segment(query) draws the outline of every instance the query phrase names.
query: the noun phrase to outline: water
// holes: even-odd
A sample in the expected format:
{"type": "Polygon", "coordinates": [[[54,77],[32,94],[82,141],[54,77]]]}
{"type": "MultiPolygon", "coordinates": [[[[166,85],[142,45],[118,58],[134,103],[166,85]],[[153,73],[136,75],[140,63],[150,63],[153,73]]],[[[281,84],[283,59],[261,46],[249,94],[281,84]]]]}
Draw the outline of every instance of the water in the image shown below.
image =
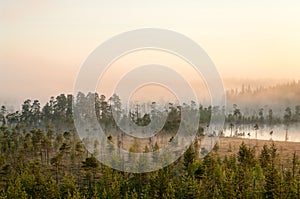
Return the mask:
{"type": "MultiPolygon", "coordinates": [[[[260,125],[258,130],[257,131],[257,139],[262,140],[269,140],[271,139],[275,141],[283,141],[300,142],[300,124],[293,124],[288,127],[288,128],[284,125],[264,126],[260,125]]],[[[232,131],[232,135],[235,137],[248,138],[252,139],[256,139],[256,132],[254,129],[254,125],[246,125],[242,126],[238,127],[239,128],[233,127],[232,131]]],[[[227,127],[224,131],[225,138],[226,137],[230,137],[231,135],[231,130],[228,125],[227,127]]]]}

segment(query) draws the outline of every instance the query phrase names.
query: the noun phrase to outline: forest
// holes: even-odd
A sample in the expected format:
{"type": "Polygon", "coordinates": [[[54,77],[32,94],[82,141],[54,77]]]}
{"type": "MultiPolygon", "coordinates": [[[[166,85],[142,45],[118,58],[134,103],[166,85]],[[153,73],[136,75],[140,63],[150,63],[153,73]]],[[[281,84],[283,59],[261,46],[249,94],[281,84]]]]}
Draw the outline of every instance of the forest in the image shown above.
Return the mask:
{"type": "Polygon", "coordinates": [[[271,108],[272,106],[274,112],[278,113],[284,111],[287,106],[293,107],[299,105],[300,97],[300,81],[291,81],[287,82],[278,84],[270,86],[262,86],[252,87],[248,84],[243,84],[238,90],[238,88],[227,90],[227,99],[230,104],[238,104],[242,109],[246,109],[250,107],[258,109],[263,107],[267,107],[271,108]]]}
{"type": "MultiPolygon", "coordinates": [[[[19,111],[9,112],[4,105],[0,109],[0,198],[142,198],[300,198],[300,168],[298,155],[295,151],[287,160],[283,160],[279,155],[276,144],[264,145],[262,149],[248,146],[246,142],[241,144],[237,153],[223,156],[219,154],[219,147],[217,143],[211,152],[203,158],[200,158],[201,146],[195,141],[180,158],[170,165],[157,171],[145,173],[128,173],[115,170],[98,162],[96,156],[99,151],[89,152],[78,136],[74,126],[73,113],[73,96],[62,94],[56,97],[52,97],[43,107],[38,100],[25,100],[19,111]]],[[[213,112],[226,113],[225,127],[234,129],[246,124],[254,128],[258,128],[263,125],[283,124],[287,126],[300,122],[300,106],[286,107],[283,115],[273,113],[272,109],[265,110],[261,108],[246,115],[235,103],[231,111],[226,111],[224,107],[199,107],[200,121],[200,126],[195,139],[201,140],[207,133],[205,129],[213,112]]],[[[98,120],[108,134],[108,139],[116,142],[118,129],[112,114],[112,107],[121,107],[121,102],[116,94],[108,99],[103,95],[93,94],[82,94],[77,95],[77,100],[85,101],[89,98],[95,100],[95,108],[98,120]]],[[[167,119],[161,133],[169,139],[179,127],[181,109],[185,107],[193,107],[192,101],[191,104],[179,105],[169,104],[167,119]]],[[[150,115],[146,113],[142,114],[137,104],[129,116],[136,124],[147,125],[151,120],[150,115]]],[[[123,147],[133,152],[140,151],[147,152],[163,147],[163,143],[155,142],[152,147],[135,142],[123,147]]],[[[99,143],[94,142],[96,150],[99,143]]],[[[221,137],[223,132],[217,132],[221,137]]],[[[156,102],[152,102],[152,108],[156,102]]]]}

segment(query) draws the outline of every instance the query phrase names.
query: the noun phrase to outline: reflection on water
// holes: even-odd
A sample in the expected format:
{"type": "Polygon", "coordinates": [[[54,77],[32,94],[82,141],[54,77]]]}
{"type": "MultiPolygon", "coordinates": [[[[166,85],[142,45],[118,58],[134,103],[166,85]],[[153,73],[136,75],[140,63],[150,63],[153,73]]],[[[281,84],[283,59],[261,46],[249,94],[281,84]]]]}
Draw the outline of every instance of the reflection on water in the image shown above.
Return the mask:
{"type": "Polygon", "coordinates": [[[237,127],[230,128],[229,125],[224,129],[224,136],[228,137],[233,136],[237,137],[246,138],[256,139],[256,137],[260,140],[269,140],[271,139],[275,141],[283,141],[300,142],[300,124],[293,124],[288,127],[284,125],[275,125],[271,126],[267,125],[259,125],[259,128],[256,132],[254,129],[254,125],[244,125],[237,127]]]}

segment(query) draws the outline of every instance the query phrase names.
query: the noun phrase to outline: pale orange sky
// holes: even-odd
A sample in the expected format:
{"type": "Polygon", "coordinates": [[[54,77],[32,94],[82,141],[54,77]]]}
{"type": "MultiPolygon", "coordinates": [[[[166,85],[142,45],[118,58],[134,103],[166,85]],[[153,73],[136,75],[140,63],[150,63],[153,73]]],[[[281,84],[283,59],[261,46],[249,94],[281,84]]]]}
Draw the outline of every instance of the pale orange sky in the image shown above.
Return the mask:
{"type": "Polygon", "coordinates": [[[21,2],[15,0],[9,1],[0,1],[0,102],[6,99],[24,99],[28,97],[46,100],[52,95],[72,92],[73,85],[81,65],[91,51],[104,41],[119,33],[129,30],[147,27],[164,28],[179,32],[191,38],[203,47],[214,62],[223,78],[247,78],[300,79],[300,2],[296,0],[285,1],[281,0],[227,1],[218,0],[208,1],[160,1],[156,0],[150,1],[117,1],[113,0],[87,1],[45,1],[25,0],[21,2]]]}

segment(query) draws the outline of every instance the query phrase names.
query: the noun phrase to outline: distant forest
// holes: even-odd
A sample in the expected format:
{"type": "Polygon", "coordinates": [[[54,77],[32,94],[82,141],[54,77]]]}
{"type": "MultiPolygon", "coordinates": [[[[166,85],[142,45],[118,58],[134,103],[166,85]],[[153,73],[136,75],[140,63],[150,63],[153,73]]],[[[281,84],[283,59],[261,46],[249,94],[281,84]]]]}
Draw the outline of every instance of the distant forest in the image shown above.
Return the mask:
{"type": "MultiPolygon", "coordinates": [[[[291,154],[289,164],[284,164],[279,155],[275,144],[264,146],[262,150],[250,147],[243,143],[236,154],[223,157],[218,154],[218,145],[206,156],[202,159],[198,158],[201,147],[197,141],[191,145],[182,157],[167,167],[155,172],[138,174],[120,172],[99,163],[94,156],[100,151],[88,152],[79,138],[74,127],[72,110],[73,96],[62,94],[52,98],[42,107],[38,100],[25,100],[20,111],[8,112],[5,106],[0,107],[0,198],[300,198],[300,168],[298,154],[291,154]]],[[[294,108],[286,107],[283,115],[277,115],[269,111],[266,115],[260,108],[255,115],[245,116],[237,104],[226,115],[226,125],[238,125],[244,122],[255,125],[283,123],[287,125],[300,122],[300,105],[294,108]]],[[[83,101],[95,100],[95,108],[99,123],[104,126],[107,132],[113,132],[117,127],[112,115],[111,104],[121,105],[119,97],[115,94],[108,99],[103,95],[91,94],[77,96],[83,101]]],[[[180,121],[180,112],[182,108],[193,107],[192,101],[191,104],[179,105],[169,104],[167,120],[162,131],[171,135],[176,132],[180,121]]],[[[223,107],[199,107],[200,125],[196,138],[201,140],[206,133],[204,129],[209,123],[211,114],[227,112],[223,107]]],[[[138,104],[130,113],[133,121],[139,125],[145,125],[152,121],[149,113],[139,114],[138,104]]],[[[154,147],[146,146],[140,146],[137,142],[128,147],[133,153],[139,149],[146,153],[155,150],[162,146],[154,142],[154,147]]],[[[107,135],[109,140],[118,140],[113,133],[107,135]]]]}
{"type": "Polygon", "coordinates": [[[242,85],[241,88],[235,89],[231,89],[227,91],[227,100],[231,106],[233,104],[238,104],[242,109],[246,109],[250,107],[253,108],[272,108],[274,112],[283,112],[286,107],[294,107],[299,105],[300,99],[300,81],[295,81],[288,83],[284,83],[272,86],[264,87],[262,86],[253,88],[249,85],[242,85]]]}

